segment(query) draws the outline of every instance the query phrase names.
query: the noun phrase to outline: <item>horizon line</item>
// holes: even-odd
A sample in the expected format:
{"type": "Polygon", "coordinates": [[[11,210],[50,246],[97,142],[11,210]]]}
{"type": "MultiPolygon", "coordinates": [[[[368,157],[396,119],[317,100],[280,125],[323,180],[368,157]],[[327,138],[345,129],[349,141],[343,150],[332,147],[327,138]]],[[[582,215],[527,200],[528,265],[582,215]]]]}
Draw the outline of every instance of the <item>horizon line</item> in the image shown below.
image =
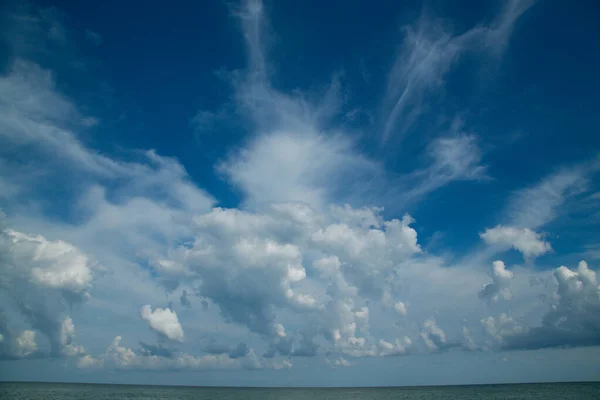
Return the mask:
{"type": "Polygon", "coordinates": [[[42,384],[87,385],[126,386],[180,388],[211,389],[400,389],[421,388],[444,387],[460,387],[483,386],[522,385],[557,384],[600,384],[600,379],[596,380],[572,381],[548,381],[526,382],[477,383],[455,384],[408,385],[354,386],[239,386],[231,385],[227,386],[215,385],[189,385],[167,384],[154,384],[150,383],[146,384],[130,383],[92,382],[43,381],[37,381],[17,380],[5,381],[0,379],[0,384],[42,384]]]}

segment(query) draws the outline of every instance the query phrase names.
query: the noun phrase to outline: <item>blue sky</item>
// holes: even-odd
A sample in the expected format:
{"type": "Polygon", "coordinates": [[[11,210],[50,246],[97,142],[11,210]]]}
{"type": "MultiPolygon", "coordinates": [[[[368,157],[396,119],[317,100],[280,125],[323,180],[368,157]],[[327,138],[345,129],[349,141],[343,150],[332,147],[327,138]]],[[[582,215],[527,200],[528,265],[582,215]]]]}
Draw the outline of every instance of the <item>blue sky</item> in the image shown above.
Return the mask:
{"type": "Polygon", "coordinates": [[[95,4],[68,1],[12,2],[2,6],[0,56],[0,299],[0,375],[7,380],[24,380],[213,385],[404,385],[589,380],[600,378],[600,287],[595,273],[600,257],[599,115],[600,29],[596,2],[522,1],[500,2],[311,2],[184,2],[167,8],[163,3],[95,4]]]}

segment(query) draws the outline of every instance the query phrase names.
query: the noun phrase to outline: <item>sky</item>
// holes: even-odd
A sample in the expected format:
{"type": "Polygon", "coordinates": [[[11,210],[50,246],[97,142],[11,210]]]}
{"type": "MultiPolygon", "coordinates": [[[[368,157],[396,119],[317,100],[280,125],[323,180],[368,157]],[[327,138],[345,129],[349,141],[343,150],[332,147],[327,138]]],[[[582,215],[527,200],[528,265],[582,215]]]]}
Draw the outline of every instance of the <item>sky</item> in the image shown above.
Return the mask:
{"type": "Polygon", "coordinates": [[[522,0],[492,1],[262,1],[92,2],[5,1],[0,9],[0,380],[233,386],[378,386],[600,380],[600,283],[596,273],[600,260],[600,24],[600,8],[595,1],[522,0]]]}

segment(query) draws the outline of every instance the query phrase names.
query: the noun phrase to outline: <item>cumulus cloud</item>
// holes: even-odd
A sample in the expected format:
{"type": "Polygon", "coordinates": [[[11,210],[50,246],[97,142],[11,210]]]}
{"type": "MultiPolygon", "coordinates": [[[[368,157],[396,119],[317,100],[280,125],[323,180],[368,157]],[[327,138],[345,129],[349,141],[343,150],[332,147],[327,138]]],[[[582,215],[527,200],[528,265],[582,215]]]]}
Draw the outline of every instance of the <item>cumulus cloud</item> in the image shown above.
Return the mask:
{"type": "Polygon", "coordinates": [[[36,351],[38,349],[35,337],[35,332],[31,330],[25,330],[16,338],[16,342],[18,350],[18,354],[20,358],[26,357],[36,351]]]}
{"type": "Polygon", "coordinates": [[[488,335],[494,340],[496,344],[504,345],[505,339],[508,337],[517,336],[526,331],[526,327],[521,323],[506,313],[502,313],[497,317],[490,316],[486,318],[481,319],[481,323],[488,335]]]}
{"type": "Polygon", "coordinates": [[[492,283],[486,284],[478,294],[480,298],[490,302],[495,302],[501,299],[509,300],[511,297],[510,285],[513,278],[513,272],[507,270],[503,262],[501,261],[494,261],[491,275],[492,279],[492,283]]]}
{"type": "Polygon", "coordinates": [[[329,364],[333,367],[349,367],[355,364],[346,359],[342,357],[339,358],[332,361],[329,361],[329,364]]]}
{"type": "Polygon", "coordinates": [[[103,359],[94,357],[88,354],[86,354],[78,359],[77,362],[77,367],[83,369],[93,369],[100,368],[104,365],[104,361],[103,359]]]}
{"type": "Polygon", "coordinates": [[[154,311],[150,305],[144,305],[141,309],[140,314],[141,318],[149,324],[150,328],[162,336],[172,341],[179,342],[183,342],[184,338],[184,333],[176,312],[172,311],[168,308],[156,308],[154,311]]]}
{"type": "Polygon", "coordinates": [[[75,326],[71,317],[66,317],[63,321],[61,326],[60,335],[60,341],[62,345],[62,351],[64,355],[71,357],[79,355],[85,354],[86,352],[83,346],[77,345],[73,342],[76,335],[75,326]]]}
{"type": "Polygon", "coordinates": [[[0,359],[5,360],[11,360],[32,357],[37,357],[41,355],[38,348],[36,340],[36,332],[32,330],[25,330],[21,332],[17,332],[10,327],[4,311],[0,312],[0,359]]]}
{"type": "Polygon", "coordinates": [[[8,229],[0,231],[0,266],[3,276],[0,284],[4,292],[9,294],[16,306],[33,328],[43,333],[49,339],[53,356],[65,355],[70,356],[83,352],[82,348],[71,343],[76,331],[71,317],[65,317],[66,307],[80,304],[89,299],[94,265],[85,254],[69,243],[62,241],[51,241],[40,235],[34,236],[8,229]]]}
{"type": "MultiPolygon", "coordinates": [[[[318,347],[314,340],[315,336],[323,335],[337,351],[357,355],[374,355],[378,353],[376,340],[369,337],[369,309],[360,296],[381,298],[396,267],[396,263],[408,259],[421,252],[410,216],[386,221],[378,215],[377,210],[353,209],[349,206],[332,208],[333,212],[319,212],[301,204],[277,204],[262,212],[254,212],[217,208],[209,213],[198,215],[194,218],[195,240],[170,252],[175,262],[185,267],[191,273],[190,277],[201,277],[198,288],[199,294],[218,306],[225,320],[239,324],[260,335],[269,343],[268,356],[294,354],[300,356],[316,355],[318,347]],[[298,314],[306,329],[317,322],[322,328],[313,332],[305,332],[300,340],[289,334],[278,319],[278,313],[298,314]],[[308,278],[307,266],[311,266],[321,279],[308,278]],[[305,265],[304,259],[315,261],[305,265]]],[[[396,308],[403,312],[399,303],[396,308]]]]}
{"type": "Polygon", "coordinates": [[[226,369],[275,369],[290,368],[292,364],[288,361],[281,362],[260,360],[250,349],[244,355],[236,358],[232,358],[225,354],[217,355],[194,356],[186,353],[176,353],[165,356],[144,352],[140,354],[129,348],[121,345],[122,338],[118,335],[106,350],[103,356],[97,358],[87,355],[78,359],[78,367],[83,368],[101,368],[122,370],[126,369],[147,370],[171,370],[194,369],[203,370],[226,369]]]}
{"type": "Polygon", "coordinates": [[[465,326],[464,325],[462,329],[463,335],[463,339],[461,344],[463,348],[468,349],[466,350],[474,351],[479,349],[479,347],[476,343],[472,335],[470,330],[465,326]]]}
{"type": "Polygon", "coordinates": [[[592,346],[600,344],[600,289],[595,272],[589,268],[586,262],[582,261],[574,271],[562,265],[553,272],[557,283],[554,301],[550,309],[543,317],[541,326],[521,329],[517,332],[500,333],[504,347],[512,349],[532,349],[549,347],[592,346]]]}
{"type": "Polygon", "coordinates": [[[316,308],[315,300],[310,295],[302,295],[294,291],[293,285],[304,280],[306,276],[300,250],[296,245],[289,243],[279,243],[273,235],[247,232],[251,227],[243,224],[244,219],[253,219],[261,224],[269,222],[270,218],[228,210],[217,210],[197,218],[198,238],[190,248],[182,249],[182,261],[193,271],[203,277],[199,287],[200,294],[219,306],[224,316],[231,321],[244,324],[252,331],[270,337],[279,337],[273,306],[285,307],[298,310],[308,310],[316,308]],[[232,218],[233,225],[228,228],[219,223],[217,219],[225,214],[232,218]],[[230,228],[228,235],[224,237],[221,230],[230,228]]]}
{"type": "Polygon", "coordinates": [[[550,243],[543,240],[542,234],[537,233],[527,228],[519,228],[499,225],[494,228],[489,228],[479,235],[487,244],[508,248],[513,248],[522,253],[525,258],[537,257],[552,250],[550,243]]]}
{"type": "Polygon", "coordinates": [[[379,356],[385,356],[404,355],[412,344],[412,340],[407,336],[402,337],[404,338],[397,338],[394,343],[381,339],[379,342],[379,356]]]}
{"type": "Polygon", "coordinates": [[[436,351],[441,349],[446,346],[446,336],[444,331],[437,325],[435,320],[431,319],[427,319],[423,324],[421,333],[421,337],[427,347],[431,351],[436,351]]]}
{"type": "Polygon", "coordinates": [[[24,264],[30,264],[24,267],[29,270],[30,280],[41,286],[57,289],[61,289],[74,294],[81,294],[86,292],[90,287],[92,279],[92,270],[88,258],[72,245],[62,241],[49,241],[42,236],[33,236],[8,229],[2,233],[12,242],[11,250],[15,263],[24,264]]]}
{"type": "Polygon", "coordinates": [[[405,303],[400,301],[394,304],[394,308],[397,313],[402,316],[406,316],[407,314],[407,307],[405,303]]]}
{"type": "MultiPolygon", "coordinates": [[[[437,352],[448,351],[454,349],[469,351],[478,350],[480,347],[476,344],[471,332],[466,326],[463,326],[461,331],[462,335],[457,338],[449,339],[445,331],[439,327],[435,319],[431,318],[423,323],[420,329],[420,336],[426,348],[430,352],[437,352]]],[[[412,344],[409,340],[408,345],[412,344]]]]}

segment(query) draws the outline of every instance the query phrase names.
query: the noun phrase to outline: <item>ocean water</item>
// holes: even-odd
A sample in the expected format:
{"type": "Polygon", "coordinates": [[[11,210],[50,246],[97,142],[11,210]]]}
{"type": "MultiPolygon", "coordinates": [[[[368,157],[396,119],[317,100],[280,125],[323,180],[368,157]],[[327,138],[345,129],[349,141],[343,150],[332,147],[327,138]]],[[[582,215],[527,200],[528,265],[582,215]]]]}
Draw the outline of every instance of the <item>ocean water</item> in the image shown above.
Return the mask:
{"type": "Polygon", "coordinates": [[[175,400],[181,399],[214,400],[378,400],[405,399],[410,400],[425,399],[577,399],[600,399],[600,383],[562,383],[540,384],[490,385],[455,386],[378,388],[224,388],[156,386],[112,385],[45,383],[0,383],[0,400],[31,400],[35,399],[56,400],[109,400],[152,400],[156,399],[175,400]]]}

